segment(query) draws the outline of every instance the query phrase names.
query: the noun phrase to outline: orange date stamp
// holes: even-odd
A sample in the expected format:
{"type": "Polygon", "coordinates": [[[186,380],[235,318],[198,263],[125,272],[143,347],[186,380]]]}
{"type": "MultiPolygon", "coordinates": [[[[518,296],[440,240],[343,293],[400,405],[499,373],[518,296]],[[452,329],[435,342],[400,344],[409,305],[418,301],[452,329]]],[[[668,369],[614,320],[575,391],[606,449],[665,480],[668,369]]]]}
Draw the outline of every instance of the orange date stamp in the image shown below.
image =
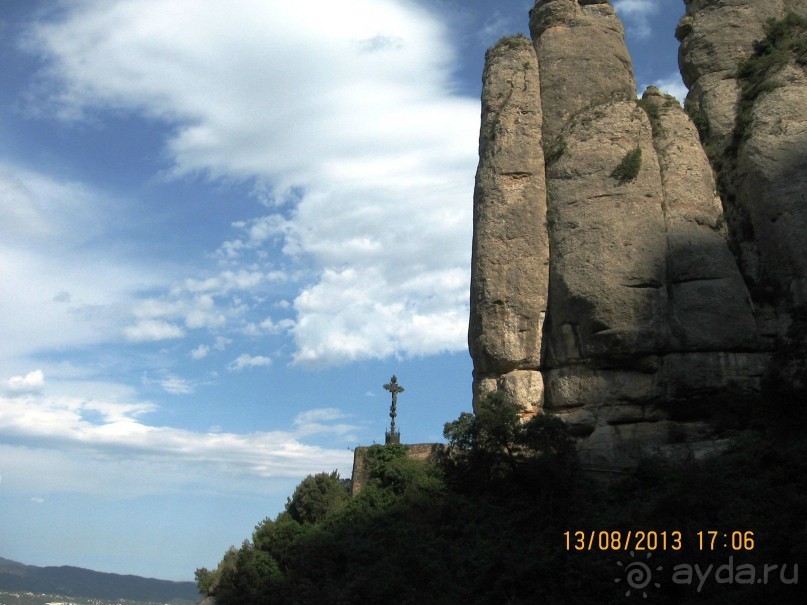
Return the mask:
{"type": "MultiPolygon", "coordinates": [[[[683,532],[678,530],[571,530],[563,533],[566,551],[679,551],[684,547],[685,537],[683,532]]],[[[755,546],[754,531],[732,531],[702,530],[694,533],[691,547],[701,551],[752,551],[755,546]]]]}

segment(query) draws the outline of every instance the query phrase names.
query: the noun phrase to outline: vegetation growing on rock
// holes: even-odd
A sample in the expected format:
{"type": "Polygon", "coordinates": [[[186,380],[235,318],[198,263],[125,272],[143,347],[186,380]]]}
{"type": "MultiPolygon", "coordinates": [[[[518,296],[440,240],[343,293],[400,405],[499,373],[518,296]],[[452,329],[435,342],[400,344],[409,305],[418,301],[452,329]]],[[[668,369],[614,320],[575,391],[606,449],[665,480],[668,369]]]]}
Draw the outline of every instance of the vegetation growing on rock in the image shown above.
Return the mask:
{"type": "Polygon", "coordinates": [[[641,164],[642,152],[641,148],[638,146],[626,153],[622,160],[612,172],[610,176],[621,183],[625,183],[636,179],[641,168],[641,164]]]}
{"type": "Polygon", "coordinates": [[[769,20],[765,29],[766,37],[754,43],[754,54],[739,66],[737,74],[742,86],[742,93],[738,107],[736,124],[732,143],[729,148],[729,153],[736,156],[740,143],[745,139],[747,131],[753,120],[752,110],[755,102],[760,95],[778,88],[782,85],[775,77],[788,63],[792,59],[803,67],[807,67],[807,18],[789,12],[782,20],[769,20]]]}

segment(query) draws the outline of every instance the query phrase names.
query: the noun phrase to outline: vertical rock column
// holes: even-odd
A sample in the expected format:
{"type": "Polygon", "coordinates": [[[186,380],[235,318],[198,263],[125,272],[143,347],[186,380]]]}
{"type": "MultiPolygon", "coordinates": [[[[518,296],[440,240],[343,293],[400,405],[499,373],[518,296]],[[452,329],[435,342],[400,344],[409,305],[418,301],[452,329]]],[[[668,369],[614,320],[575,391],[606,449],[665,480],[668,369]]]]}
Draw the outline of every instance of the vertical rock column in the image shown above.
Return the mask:
{"type": "Polygon", "coordinates": [[[560,134],[561,130],[575,114],[585,108],[615,100],[630,100],[635,98],[635,84],[631,59],[625,46],[623,25],[607,0],[538,0],[530,13],[530,30],[539,59],[542,105],[544,109],[543,136],[547,143],[560,134]]]}
{"type": "Polygon", "coordinates": [[[543,321],[546,309],[548,278],[548,243],[546,227],[546,195],[543,151],[540,143],[542,117],[537,60],[530,41],[522,36],[504,39],[488,51],[483,77],[482,120],[474,200],[474,230],[471,283],[469,346],[474,363],[474,401],[492,389],[506,390],[529,414],[538,411],[543,403],[543,383],[540,371],[543,321]]]}
{"type": "Polygon", "coordinates": [[[658,359],[652,357],[666,347],[666,240],[661,181],[649,119],[636,103],[634,79],[621,24],[609,3],[589,0],[538,0],[531,14],[531,29],[539,63],[544,121],[544,144],[553,151],[547,156],[548,221],[550,236],[550,302],[545,330],[544,373],[547,405],[571,421],[588,423],[588,430],[611,421],[630,422],[645,419],[643,403],[653,398],[658,359]],[[631,155],[635,160],[627,174],[620,174],[618,168],[631,155]]]}

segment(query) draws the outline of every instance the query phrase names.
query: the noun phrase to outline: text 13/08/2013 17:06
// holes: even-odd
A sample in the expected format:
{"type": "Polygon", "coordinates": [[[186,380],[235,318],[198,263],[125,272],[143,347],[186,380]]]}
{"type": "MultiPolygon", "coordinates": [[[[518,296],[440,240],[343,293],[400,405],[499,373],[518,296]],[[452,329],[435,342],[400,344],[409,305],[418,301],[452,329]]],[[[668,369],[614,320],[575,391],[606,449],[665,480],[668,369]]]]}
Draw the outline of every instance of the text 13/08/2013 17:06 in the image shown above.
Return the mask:
{"type": "MultiPolygon", "coordinates": [[[[667,531],[645,530],[578,530],[564,532],[565,548],[569,551],[633,551],[681,550],[684,546],[685,538],[684,533],[678,530],[667,531]]],[[[695,539],[699,551],[753,551],[755,544],[753,531],[733,531],[702,530],[689,535],[695,539]]]]}

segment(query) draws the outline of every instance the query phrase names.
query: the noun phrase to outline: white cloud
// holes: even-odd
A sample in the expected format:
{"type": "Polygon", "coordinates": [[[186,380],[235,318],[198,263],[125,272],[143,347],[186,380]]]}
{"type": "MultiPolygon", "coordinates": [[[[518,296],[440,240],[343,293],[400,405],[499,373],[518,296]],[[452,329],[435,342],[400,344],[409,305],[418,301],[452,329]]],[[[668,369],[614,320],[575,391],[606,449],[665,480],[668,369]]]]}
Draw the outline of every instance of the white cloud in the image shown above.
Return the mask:
{"type": "Polygon", "coordinates": [[[38,391],[42,389],[45,383],[43,371],[38,369],[23,376],[15,376],[10,378],[7,382],[8,388],[13,391],[19,392],[38,391]]]}
{"type": "Polygon", "coordinates": [[[191,351],[190,355],[191,355],[192,359],[197,360],[206,358],[210,351],[210,346],[203,344],[197,347],[191,351]]]}
{"type": "Polygon", "coordinates": [[[302,316],[293,331],[298,345],[295,362],[306,365],[332,364],[365,358],[369,350],[380,356],[394,355],[401,350],[413,355],[455,350],[457,341],[467,336],[465,273],[459,269],[449,270],[442,274],[435,272],[405,277],[392,289],[376,271],[369,267],[363,272],[352,269],[341,271],[326,271],[321,283],[304,291],[294,303],[302,316]]]}
{"type": "Polygon", "coordinates": [[[650,22],[650,17],[660,9],[660,0],[613,0],[612,4],[615,10],[624,22],[629,33],[631,33],[641,39],[646,39],[650,37],[652,33],[650,22]]]}
{"type": "MultiPolygon", "coordinates": [[[[356,430],[356,426],[348,423],[330,424],[336,421],[345,419],[346,417],[340,410],[333,408],[321,408],[304,412],[299,414],[295,417],[294,424],[297,433],[301,435],[321,434],[328,433],[345,436],[356,430]]],[[[353,441],[353,437],[345,437],[346,440],[353,441]]]]}
{"type": "Polygon", "coordinates": [[[123,331],[125,336],[129,341],[136,342],[149,342],[182,338],[185,334],[184,330],[180,327],[174,324],[160,320],[149,319],[139,321],[134,325],[125,327],[123,331]]]}
{"type": "MultiPolygon", "coordinates": [[[[457,60],[444,26],[414,3],[391,0],[314,0],[304,2],[233,0],[224,12],[219,1],[196,1],[193,10],[159,0],[90,0],[67,7],[62,19],[39,25],[29,36],[28,46],[47,61],[56,112],[70,120],[96,109],[131,109],[173,125],[166,146],[174,175],[202,174],[212,178],[252,179],[278,212],[254,221],[243,221],[244,236],[224,243],[218,252],[222,261],[233,262],[279,249],[305,282],[295,298],[297,362],[317,365],[396,354],[423,354],[464,349],[471,238],[471,204],[477,145],[479,101],[452,95],[451,73],[457,60]],[[335,308],[334,299],[358,305],[352,309],[335,308]]],[[[183,283],[185,293],[222,293],[238,288],[254,290],[290,278],[288,268],[277,266],[268,271],[251,269],[183,283]]],[[[186,315],[185,327],[220,327],[226,314],[186,315]]],[[[145,338],[149,325],[131,327],[128,337],[145,338]]]]}
{"type": "Polygon", "coordinates": [[[195,387],[193,382],[172,374],[169,374],[158,381],[161,387],[170,394],[179,395],[193,394],[195,387]]]}
{"type": "Polygon", "coordinates": [[[252,356],[248,354],[242,354],[228,365],[228,369],[232,372],[238,372],[248,368],[263,367],[271,366],[272,362],[270,358],[263,356],[252,356]]]}
{"type": "Polygon", "coordinates": [[[128,260],[116,246],[116,239],[102,236],[130,218],[117,202],[100,192],[79,183],[60,181],[22,167],[0,161],[0,334],[0,366],[9,367],[44,349],[76,346],[118,339],[129,308],[139,289],[155,287],[168,283],[160,267],[137,260],[128,260]]]}
{"type": "Polygon", "coordinates": [[[329,434],[345,442],[349,425],[332,423],[343,418],[337,410],[313,411],[299,415],[293,430],[238,434],[218,431],[203,433],[145,423],[141,418],[156,409],[150,404],[26,396],[0,399],[0,437],[7,443],[0,446],[0,466],[4,488],[37,493],[60,491],[113,495],[117,497],[182,490],[224,491],[233,486],[245,491],[261,491],[255,484],[255,478],[298,477],[336,467],[349,474],[352,454],[344,449],[331,449],[306,445],[301,439],[316,434],[329,434]]]}

